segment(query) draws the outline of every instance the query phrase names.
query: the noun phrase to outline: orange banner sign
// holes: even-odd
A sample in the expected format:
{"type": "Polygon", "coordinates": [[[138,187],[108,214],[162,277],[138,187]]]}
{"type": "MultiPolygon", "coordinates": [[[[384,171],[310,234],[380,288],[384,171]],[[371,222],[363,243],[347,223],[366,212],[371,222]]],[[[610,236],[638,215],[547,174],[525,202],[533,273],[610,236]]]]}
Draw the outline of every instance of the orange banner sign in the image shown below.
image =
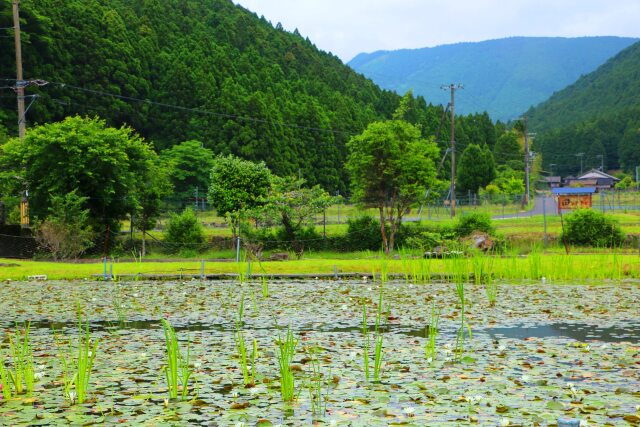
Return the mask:
{"type": "Polygon", "coordinates": [[[575,209],[584,209],[592,207],[592,198],[591,193],[587,195],[562,195],[558,196],[558,209],[564,209],[568,210],[575,209]]]}

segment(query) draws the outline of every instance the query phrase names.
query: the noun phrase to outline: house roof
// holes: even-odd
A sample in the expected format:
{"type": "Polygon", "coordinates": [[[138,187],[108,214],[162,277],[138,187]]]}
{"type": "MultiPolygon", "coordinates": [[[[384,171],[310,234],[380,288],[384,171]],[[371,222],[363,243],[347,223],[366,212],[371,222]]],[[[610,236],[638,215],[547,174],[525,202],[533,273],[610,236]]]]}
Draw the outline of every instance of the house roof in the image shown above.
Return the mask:
{"type": "Polygon", "coordinates": [[[549,183],[560,183],[561,181],[561,177],[559,176],[550,176],[545,178],[545,181],[549,183]]]}
{"type": "Polygon", "coordinates": [[[609,178],[614,180],[615,182],[620,181],[620,179],[606,173],[602,171],[595,169],[591,169],[591,170],[584,174],[578,177],[579,180],[588,179],[609,178]]]}
{"type": "Polygon", "coordinates": [[[562,187],[558,188],[552,188],[552,195],[571,195],[588,194],[592,194],[596,192],[596,187],[562,187]]]}

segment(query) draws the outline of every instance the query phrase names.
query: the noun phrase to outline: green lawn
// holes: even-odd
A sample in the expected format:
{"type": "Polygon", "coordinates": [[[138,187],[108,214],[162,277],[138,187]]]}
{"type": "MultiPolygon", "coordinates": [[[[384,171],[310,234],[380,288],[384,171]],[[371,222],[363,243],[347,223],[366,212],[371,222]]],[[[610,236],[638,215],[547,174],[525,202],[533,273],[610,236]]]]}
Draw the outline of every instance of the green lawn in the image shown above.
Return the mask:
{"type": "MultiPolygon", "coordinates": [[[[619,280],[627,278],[640,278],[640,257],[636,254],[604,253],[583,255],[579,254],[545,253],[534,251],[526,257],[516,256],[499,257],[480,255],[460,259],[428,260],[408,256],[402,259],[386,259],[375,253],[357,253],[358,258],[325,258],[326,254],[308,254],[304,259],[280,262],[252,263],[251,271],[255,274],[332,274],[336,268],[338,272],[368,274],[385,272],[399,274],[409,280],[419,282],[433,275],[444,275],[453,279],[457,277],[469,279],[471,272],[480,278],[491,272],[492,278],[510,281],[537,280],[541,279],[566,282],[593,280],[601,282],[605,280],[619,280]]],[[[103,264],[99,262],[91,263],[59,263],[23,260],[1,260],[0,279],[23,280],[32,275],[46,275],[50,279],[87,279],[103,273],[103,264]]],[[[201,267],[200,260],[185,260],[162,262],[115,262],[112,268],[115,275],[158,274],[199,274],[201,267]]],[[[246,263],[205,261],[205,274],[233,273],[246,274],[248,267],[246,263]]]]}

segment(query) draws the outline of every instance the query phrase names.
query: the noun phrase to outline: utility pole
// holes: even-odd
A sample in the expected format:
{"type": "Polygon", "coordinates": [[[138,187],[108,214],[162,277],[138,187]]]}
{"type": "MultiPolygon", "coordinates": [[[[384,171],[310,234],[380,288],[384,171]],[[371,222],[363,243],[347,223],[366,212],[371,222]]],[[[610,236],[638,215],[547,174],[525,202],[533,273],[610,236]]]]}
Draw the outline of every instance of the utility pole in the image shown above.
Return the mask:
{"type": "Polygon", "coordinates": [[[527,206],[529,202],[530,186],[530,180],[529,176],[530,172],[529,157],[529,147],[528,120],[527,116],[523,116],[524,136],[524,151],[525,173],[525,192],[523,200],[523,206],[527,206]]]}
{"type": "Polygon", "coordinates": [[[441,85],[441,89],[446,90],[450,90],[451,97],[450,106],[450,138],[451,160],[451,170],[450,193],[450,217],[455,217],[456,200],[455,195],[456,160],[455,143],[455,89],[464,89],[462,84],[441,85]]]}
{"type": "Polygon", "coordinates": [[[580,158],[580,175],[584,174],[583,173],[583,158],[584,154],[585,153],[581,152],[574,155],[580,158]]]}
{"type": "Polygon", "coordinates": [[[19,15],[19,0],[12,0],[13,10],[14,35],[15,43],[16,65],[16,88],[18,112],[18,132],[20,140],[23,140],[25,135],[25,108],[24,83],[22,66],[21,35],[19,15]]]}
{"type": "Polygon", "coordinates": [[[600,171],[604,172],[604,155],[600,154],[601,155],[596,155],[596,158],[600,158],[601,162],[600,171]]]}

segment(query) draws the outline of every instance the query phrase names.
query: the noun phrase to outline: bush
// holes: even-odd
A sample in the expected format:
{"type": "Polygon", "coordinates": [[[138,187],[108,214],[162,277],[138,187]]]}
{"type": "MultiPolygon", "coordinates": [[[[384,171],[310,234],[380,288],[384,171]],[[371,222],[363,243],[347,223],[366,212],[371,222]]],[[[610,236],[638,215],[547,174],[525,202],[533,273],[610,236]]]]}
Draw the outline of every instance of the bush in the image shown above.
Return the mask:
{"type": "Polygon", "coordinates": [[[192,209],[188,207],[180,215],[172,214],[169,220],[165,234],[165,240],[170,246],[170,252],[177,253],[185,250],[192,251],[198,251],[204,248],[205,237],[203,228],[192,209]]]}
{"type": "Polygon", "coordinates": [[[493,235],[495,232],[490,215],[485,213],[470,213],[459,218],[454,228],[456,234],[460,237],[465,237],[471,235],[474,231],[478,231],[493,235]]]}
{"type": "Polygon", "coordinates": [[[612,218],[594,210],[588,209],[578,210],[565,217],[563,239],[568,243],[581,246],[610,247],[621,245],[625,237],[618,222],[612,218]]]}
{"type": "Polygon", "coordinates": [[[364,250],[379,251],[382,247],[382,240],[380,228],[380,222],[371,216],[365,215],[353,219],[349,219],[347,233],[344,237],[343,245],[343,249],[347,251],[366,251],[364,250]]]}
{"type": "Polygon", "coordinates": [[[405,246],[411,249],[419,249],[422,251],[431,251],[436,247],[442,245],[443,239],[441,234],[429,231],[425,231],[415,235],[408,237],[405,241],[405,246]]]}

